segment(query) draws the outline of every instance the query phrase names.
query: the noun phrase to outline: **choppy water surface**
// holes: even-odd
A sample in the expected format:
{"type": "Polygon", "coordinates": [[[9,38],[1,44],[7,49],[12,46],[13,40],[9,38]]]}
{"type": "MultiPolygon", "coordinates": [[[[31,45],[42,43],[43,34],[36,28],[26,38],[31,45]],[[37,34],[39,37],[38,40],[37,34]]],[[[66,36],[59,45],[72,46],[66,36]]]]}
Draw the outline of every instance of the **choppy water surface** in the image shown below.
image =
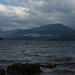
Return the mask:
{"type": "Polygon", "coordinates": [[[21,62],[22,63],[29,62],[33,63],[40,62],[57,63],[58,64],[56,68],[54,69],[45,69],[43,68],[44,73],[40,74],[43,75],[54,75],[62,73],[62,75],[75,75],[75,41],[0,41],[0,68],[3,68],[1,67],[5,68],[9,65],[15,63],[21,62]],[[67,70],[67,73],[62,72],[62,70],[67,70]],[[72,71],[73,71],[73,73],[69,72],[72,71]],[[60,73],[57,72],[60,71],[60,73]]]}

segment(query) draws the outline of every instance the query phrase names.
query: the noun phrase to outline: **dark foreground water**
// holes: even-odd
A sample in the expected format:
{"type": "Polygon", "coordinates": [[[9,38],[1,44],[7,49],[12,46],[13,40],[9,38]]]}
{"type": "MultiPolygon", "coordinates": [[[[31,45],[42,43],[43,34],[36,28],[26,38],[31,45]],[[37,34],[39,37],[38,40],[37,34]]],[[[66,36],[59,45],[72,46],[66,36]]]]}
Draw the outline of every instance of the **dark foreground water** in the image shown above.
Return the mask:
{"type": "Polygon", "coordinates": [[[4,68],[6,69],[8,65],[15,63],[21,62],[22,63],[29,62],[34,63],[39,62],[56,63],[58,64],[56,68],[53,69],[41,68],[44,72],[39,75],[75,75],[75,41],[0,41],[0,68],[4,68]],[[66,71],[63,71],[64,70],[66,71]]]}

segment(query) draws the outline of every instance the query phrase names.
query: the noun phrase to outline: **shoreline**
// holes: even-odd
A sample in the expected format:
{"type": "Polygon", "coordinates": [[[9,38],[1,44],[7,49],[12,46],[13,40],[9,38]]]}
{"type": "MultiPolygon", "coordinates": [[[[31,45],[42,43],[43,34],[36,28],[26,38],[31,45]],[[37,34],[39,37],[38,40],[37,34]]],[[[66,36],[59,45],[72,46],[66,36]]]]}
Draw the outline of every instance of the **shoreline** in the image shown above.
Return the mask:
{"type": "MultiPolygon", "coordinates": [[[[59,64],[51,63],[39,63],[41,62],[33,64],[31,63],[27,63],[23,64],[19,63],[15,63],[11,65],[8,66],[6,70],[3,68],[0,69],[0,75],[37,75],[35,74],[40,75],[45,75],[46,72],[43,71],[47,69],[48,70],[50,71],[47,73],[52,73],[54,75],[59,75],[63,74],[63,75],[67,74],[70,75],[74,75],[75,73],[75,71],[65,69],[63,70],[57,70],[51,71],[49,70],[55,69],[58,65],[59,64]]],[[[70,65],[73,63],[69,64],[70,65]]],[[[73,64],[75,64],[74,62],[73,64]]]]}

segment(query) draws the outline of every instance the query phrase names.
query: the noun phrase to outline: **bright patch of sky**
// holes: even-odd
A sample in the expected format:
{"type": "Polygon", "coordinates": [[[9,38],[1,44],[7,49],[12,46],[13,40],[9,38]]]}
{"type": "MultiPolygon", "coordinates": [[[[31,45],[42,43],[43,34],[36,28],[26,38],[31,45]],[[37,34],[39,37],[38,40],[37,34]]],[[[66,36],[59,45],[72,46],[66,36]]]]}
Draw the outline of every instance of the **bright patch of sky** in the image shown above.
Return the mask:
{"type": "Polygon", "coordinates": [[[18,4],[11,2],[13,1],[7,0],[0,0],[0,4],[2,4],[8,6],[8,5],[15,6],[20,6],[18,4]]]}

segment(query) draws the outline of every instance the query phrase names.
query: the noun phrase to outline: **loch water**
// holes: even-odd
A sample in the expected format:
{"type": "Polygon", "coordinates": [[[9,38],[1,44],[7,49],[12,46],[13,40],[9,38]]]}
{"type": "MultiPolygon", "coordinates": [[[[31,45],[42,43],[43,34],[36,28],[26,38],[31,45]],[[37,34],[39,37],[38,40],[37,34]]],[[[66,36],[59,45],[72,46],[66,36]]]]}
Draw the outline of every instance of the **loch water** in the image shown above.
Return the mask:
{"type": "Polygon", "coordinates": [[[10,65],[14,63],[35,63],[39,62],[46,63],[54,63],[59,64],[55,67],[57,68],[51,69],[45,68],[41,68],[43,71],[44,72],[39,75],[75,75],[75,41],[32,41],[16,40],[1,40],[0,43],[0,68],[4,68],[6,69],[8,65],[10,65]]]}

